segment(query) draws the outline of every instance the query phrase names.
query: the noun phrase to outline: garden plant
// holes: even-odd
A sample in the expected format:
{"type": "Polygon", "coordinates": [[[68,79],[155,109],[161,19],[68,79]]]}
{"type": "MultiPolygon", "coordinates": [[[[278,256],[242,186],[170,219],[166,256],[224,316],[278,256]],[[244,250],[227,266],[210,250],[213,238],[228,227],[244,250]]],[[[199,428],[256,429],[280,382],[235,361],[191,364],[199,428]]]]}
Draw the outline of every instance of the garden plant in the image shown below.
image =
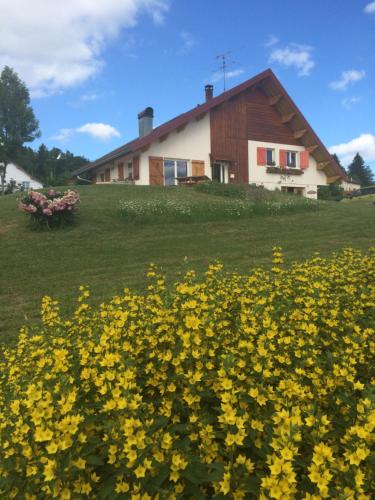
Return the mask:
{"type": "Polygon", "coordinates": [[[246,275],[225,272],[221,263],[212,263],[202,279],[189,270],[170,288],[156,266],[149,267],[147,292],[136,293],[128,289],[100,307],[90,306],[90,291],[82,285],[74,313],[68,318],[61,317],[58,303],[49,296],[42,299],[42,327],[26,326],[21,330],[17,346],[0,349],[0,498],[49,498],[150,499],[154,498],[313,499],[330,498],[373,499],[375,476],[373,448],[375,420],[374,400],[375,248],[363,253],[349,248],[326,259],[320,256],[286,266],[280,249],[275,247],[272,268],[256,268],[246,275]]]}
{"type": "Polygon", "coordinates": [[[22,199],[19,205],[19,208],[30,215],[32,221],[40,225],[50,228],[72,223],[80,198],[77,192],[70,190],[63,193],[54,190],[50,190],[45,194],[35,191],[30,191],[22,199]]]}

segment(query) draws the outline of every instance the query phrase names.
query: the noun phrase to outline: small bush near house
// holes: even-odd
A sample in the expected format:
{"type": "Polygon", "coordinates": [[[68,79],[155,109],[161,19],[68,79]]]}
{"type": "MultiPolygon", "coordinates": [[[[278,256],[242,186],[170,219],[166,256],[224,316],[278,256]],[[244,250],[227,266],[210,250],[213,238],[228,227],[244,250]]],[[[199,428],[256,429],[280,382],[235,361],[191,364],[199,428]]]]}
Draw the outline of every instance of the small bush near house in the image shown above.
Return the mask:
{"type": "Polygon", "coordinates": [[[51,190],[44,194],[34,191],[29,191],[27,195],[23,197],[19,205],[19,208],[30,215],[31,220],[39,225],[50,228],[72,223],[80,200],[77,192],[69,190],[63,193],[53,190],[51,190]]]}
{"type": "Polygon", "coordinates": [[[42,304],[43,327],[21,329],[17,348],[0,348],[0,498],[47,498],[149,499],[154,498],[311,499],[328,498],[373,499],[375,475],[373,447],[375,422],[374,397],[375,248],[366,253],[348,249],[325,260],[319,256],[285,267],[280,249],[275,249],[272,269],[255,268],[249,275],[226,274],[220,264],[211,265],[201,281],[190,271],[170,290],[154,266],[148,272],[150,283],[144,295],[127,290],[96,309],[89,305],[89,291],[82,286],[75,313],[68,320],[61,319],[57,302],[46,296],[42,304]]]}
{"type": "Polygon", "coordinates": [[[343,199],[344,195],[344,190],[339,184],[335,183],[324,186],[318,186],[318,199],[322,200],[331,201],[340,201],[343,199]]]}

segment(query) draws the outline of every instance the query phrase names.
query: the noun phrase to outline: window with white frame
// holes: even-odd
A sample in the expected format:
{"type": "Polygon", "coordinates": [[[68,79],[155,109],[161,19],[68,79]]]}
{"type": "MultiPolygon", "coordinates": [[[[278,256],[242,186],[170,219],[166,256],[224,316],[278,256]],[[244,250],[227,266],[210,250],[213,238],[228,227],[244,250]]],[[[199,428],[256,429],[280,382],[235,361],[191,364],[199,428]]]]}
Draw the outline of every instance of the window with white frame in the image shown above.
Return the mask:
{"type": "Polygon", "coordinates": [[[266,164],[270,166],[275,165],[275,150],[271,148],[266,148],[266,164]]]}
{"type": "Polygon", "coordinates": [[[22,181],[22,185],[21,183],[23,189],[29,189],[30,187],[30,181],[22,181]]]}
{"type": "Polygon", "coordinates": [[[287,151],[286,154],[286,162],[288,167],[295,168],[297,167],[297,153],[294,151],[287,151]]]}
{"type": "Polygon", "coordinates": [[[164,159],[164,183],[166,186],[177,185],[177,179],[181,177],[186,177],[188,169],[188,160],[182,160],[164,159]]]}

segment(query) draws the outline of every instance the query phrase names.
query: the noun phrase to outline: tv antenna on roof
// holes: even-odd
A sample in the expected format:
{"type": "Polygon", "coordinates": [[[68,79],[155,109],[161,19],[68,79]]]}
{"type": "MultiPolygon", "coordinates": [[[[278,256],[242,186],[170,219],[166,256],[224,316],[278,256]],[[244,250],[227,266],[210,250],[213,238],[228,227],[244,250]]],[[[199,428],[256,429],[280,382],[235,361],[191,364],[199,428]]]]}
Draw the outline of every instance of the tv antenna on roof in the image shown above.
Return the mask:
{"type": "Polygon", "coordinates": [[[225,92],[226,88],[226,82],[227,72],[228,66],[233,64],[237,62],[236,61],[230,60],[228,60],[228,56],[233,53],[233,50],[232,50],[217,55],[215,59],[220,60],[220,65],[218,69],[220,71],[222,71],[223,77],[223,89],[225,92]]]}

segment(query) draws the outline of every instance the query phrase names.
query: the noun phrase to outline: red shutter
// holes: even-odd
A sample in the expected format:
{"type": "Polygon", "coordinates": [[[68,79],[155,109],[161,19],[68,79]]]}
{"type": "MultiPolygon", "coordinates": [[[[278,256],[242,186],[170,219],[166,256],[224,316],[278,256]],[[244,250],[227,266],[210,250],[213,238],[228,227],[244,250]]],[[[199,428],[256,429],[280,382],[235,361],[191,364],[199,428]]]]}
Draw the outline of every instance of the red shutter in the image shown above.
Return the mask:
{"type": "Polygon", "coordinates": [[[262,166],[266,165],[266,148],[258,147],[257,150],[257,164],[262,166]]]}
{"type": "Polygon", "coordinates": [[[279,159],[280,167],[286,167],[287,165],[287,151],[283,150],[280,150],[279,153],[279,159]]]}
{"type": "Polygon", "coordinates": [[[300,152],[300,168],[303,169],[307,169],[309,166],[309,152],[305,150],[300,152]]]}

